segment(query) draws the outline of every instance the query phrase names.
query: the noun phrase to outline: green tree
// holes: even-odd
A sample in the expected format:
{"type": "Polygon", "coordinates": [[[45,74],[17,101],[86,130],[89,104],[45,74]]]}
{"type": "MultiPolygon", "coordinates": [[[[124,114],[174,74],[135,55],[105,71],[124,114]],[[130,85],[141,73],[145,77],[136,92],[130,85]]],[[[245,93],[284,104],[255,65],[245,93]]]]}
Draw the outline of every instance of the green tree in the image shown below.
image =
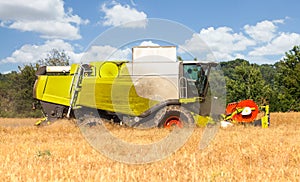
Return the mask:
{"type": "Polygon", "coordinates": [[[182,57],[181,56],[177,56],[177,60],[179,61],[183,61],[182,57]]]}
{"type": "Polygon", "coordinates": [[[272,86],[273,86],[275,81],[276,69],[275,65],[269,64],[263,64],[259,66],[259,68],[263,78],[266,82],[266,83],[271,85],[272,86]]]}
{"type": "Polygon", "coordinates": [[[236,60],[232,60],[227,62],[222,62],[220,63],[224,76],[231,78],[232,74],[237,66],[241,66],[243,64],[250,65],[250,64],[247,60],[241,59],[234,59],[236,60]]]}
{"type": "Polygon", "coordinates": [[[277,98],[274,98],[274,102],[276,102],[281,106],[277,109],[280,111],[300,111],[300,47],[295,45],[292,49],[285,53],[285,57],[281,60],[275,64],[276,69],[277,73],[275,79],[275,85],[277,94],[277,98]]]}
{"type": "Polygon", "coordinates": [[[232,102],[247,99],[252,99],[259,104],[265,104],[266,100],[268,100],[270,95],[271,90],[268,84],[266,84],[264,79],[263,78],[258,65],[251,65],[247,62],[243,61],[240,65],[231,70],[230,75],[226,76],[227,96],[227,102],[232,102]]]}
{"type": "Polygon", "coordinates": [[[41,111],[37,110],[33,111],[32,108],[32,104],[36,102],[33,98],[33,92],[32,94],[34,83],[36,79],[35,73],[39,66],[46,66],[50,65],[57,66],[69,65],[70,58],[66,55],[64,51],[59,51],[56,49],[52,49],[49,53],[47,58],[41,59],[37,61],[37,64],[29,64],[22,67],[19,66],[19,72],[14,71],[10,73],[6,74],[0,74],[0,117],[41,117],[41,111]]]}
{"type": "Polygon", "coordinates": [[[32,117],[41,116],[39,111],[32,111],[32,103],[35,101],[32,97],[32,91],[35,80],[35,75],[36,67],[31,65],[27,65],[23,67],[19,67],[19,72],[14,71],[10,73],[0,76],[0,117],[32,117]]]}
{"type": "Polygon", "coordinates": [[[70,57],[64,52],[66,51],[60,51],[56,49],[52,49],[48,54],[47,57],[39,60],[36,62],[41,66],[68,66],[70,61],[70,57]]]}
{"type": "Polygon", "coordinates": [[[32,96],[32,92],[35,80],[36,79],[35,74],[37,67],[30,64],[31,65],[26,65],[23,67],[19,67],[19,73],[12,74],[10,80],[10,87],[13,91],[13,93],[11,97],[13,101],[13,106],[11,109],[15,115],[15,116],[22,117],[30,117],[39,116],[40,112],[32,110],[32,105],[35,101],[32,96]]]}
{"type": "Polygon", "coordinates": [[[8,112],[11,110],[13,101],[11,97],[12,93],[12,89],[10,86],[10,78],[12,74],[16,74],[16,72],[11,72],[13,73],[5,74],[0,74],[0,116],[3,117],[8,117],[11,113],[12,112],[8,112]]]}

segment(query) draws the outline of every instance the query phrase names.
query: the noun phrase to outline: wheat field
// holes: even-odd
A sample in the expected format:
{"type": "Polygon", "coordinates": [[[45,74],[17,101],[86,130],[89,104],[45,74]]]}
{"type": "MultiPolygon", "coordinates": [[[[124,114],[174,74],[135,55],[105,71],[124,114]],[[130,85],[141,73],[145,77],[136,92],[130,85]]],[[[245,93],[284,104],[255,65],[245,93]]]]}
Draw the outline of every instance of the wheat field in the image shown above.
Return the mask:
{"type": "MultiPolygon", "coordinates": [[[[127,164],[108,159],[89,145],[72,120],[62,120],[45,127],[36,127],[32,125],[37,119],[14,119],[0,118],[0,181],[300,181],[300,113],[271,113],[271,126],[266,129],[250,126],[237,125],[224,129],[220,129],[215,137],[207,148],[199,150],[199,142],[203,132],[204,128],[196,128],[186,144],[167,158],[154,163],[142,164],[127,164]]],[[[137,140],[150,141],[155,140],[156,137],[140,136],[146,132],[138,133],[137,140]]],[[[127,128],[117,127],[112,131],[120,135],[126,135],[127,128]]],[[[156,136],[160,133],[165,134],[164,130],[158,129],[152,134],[156,136]]]]}

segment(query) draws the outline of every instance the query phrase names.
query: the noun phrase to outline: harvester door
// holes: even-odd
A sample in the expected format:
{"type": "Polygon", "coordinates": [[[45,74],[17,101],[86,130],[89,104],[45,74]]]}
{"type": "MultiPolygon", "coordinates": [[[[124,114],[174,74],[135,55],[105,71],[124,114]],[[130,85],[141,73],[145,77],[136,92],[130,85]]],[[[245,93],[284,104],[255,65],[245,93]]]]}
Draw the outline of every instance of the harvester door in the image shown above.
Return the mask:
{"type": "Polygon", "coordinates": [[[190,98],[195,97],[199,97],[203,95],[203,92],[205,87],[205,83],[204,83],[206,78],[205,75],[205,73],[201,66],[196,64],[184,64],[183,67],[183,75],[184,77],[187,81],[187,97],[190,98]]]}

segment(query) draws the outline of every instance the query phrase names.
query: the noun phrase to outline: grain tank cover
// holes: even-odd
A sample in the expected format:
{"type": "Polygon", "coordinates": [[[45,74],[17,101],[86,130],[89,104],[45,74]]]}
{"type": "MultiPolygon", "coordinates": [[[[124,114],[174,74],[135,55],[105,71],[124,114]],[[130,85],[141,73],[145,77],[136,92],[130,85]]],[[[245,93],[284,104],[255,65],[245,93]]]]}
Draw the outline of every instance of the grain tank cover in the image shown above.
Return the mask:
{"type": "Polygon", "coordinates": [[[47,66],[46,68],[46,72],[49,73],[65,73],[70,72],[71,66],[47,66]]]}
{"type": "Polygon", "coordinates": [[[176,50],[176,46],[138,46],[132,48],[132,61],[135,62],[176,62],[177,60],[176,50]]]}
{"type": "Polygon", "coordinates": [[[71,66],[43,66],[41,67],[37,70],[35,74],[36,76],[41,75],[46,75],[48,73],[69,73],[71,68],[71,66]]]}

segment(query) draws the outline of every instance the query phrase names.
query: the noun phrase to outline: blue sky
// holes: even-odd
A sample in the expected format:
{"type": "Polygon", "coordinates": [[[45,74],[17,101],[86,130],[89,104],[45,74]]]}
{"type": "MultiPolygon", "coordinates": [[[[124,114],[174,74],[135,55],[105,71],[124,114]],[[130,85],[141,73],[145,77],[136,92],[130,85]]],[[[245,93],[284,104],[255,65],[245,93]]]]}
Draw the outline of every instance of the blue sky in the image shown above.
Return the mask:
{"type": "MultiPolygon", "coordinates": [[[[0,61],[0,72],[5,73],[16,70],[18,66],[35,62],[39,59],[46,57],[48,52],[54,48],[65,51],[70,57],[73,62],[78,62],[82,56],[84,51],[97,36],[104,32],[129,21],[151,18],[167,19],[184,25],[193,30],[197,36],[207,44],[217,61],[225,61],[243,57],[253,63],[274,63],[282,58],[285,52],[289,50],[295,45],[300,45],[300,17],[299,10],[300,2],[295,0],[249,1],[234,0],[220,1],[195,1],[147,0],[99,1],[91,0],[87,1],[79,0],[12,0],[8,1],[0,0],[0,32],[1,38],[0,61]]],[[[104,54],[116,48],[110,46],[103,46],[97,48],[98,54],[104,54]]],[[[190,38],[188,46],[196,46],[193,37],[190,38]]],[[[150,41],[146,42],[149,46],[156,43],[150,41]]],[[[125,55],[131,52],[123,50],[125,55]]]]}

